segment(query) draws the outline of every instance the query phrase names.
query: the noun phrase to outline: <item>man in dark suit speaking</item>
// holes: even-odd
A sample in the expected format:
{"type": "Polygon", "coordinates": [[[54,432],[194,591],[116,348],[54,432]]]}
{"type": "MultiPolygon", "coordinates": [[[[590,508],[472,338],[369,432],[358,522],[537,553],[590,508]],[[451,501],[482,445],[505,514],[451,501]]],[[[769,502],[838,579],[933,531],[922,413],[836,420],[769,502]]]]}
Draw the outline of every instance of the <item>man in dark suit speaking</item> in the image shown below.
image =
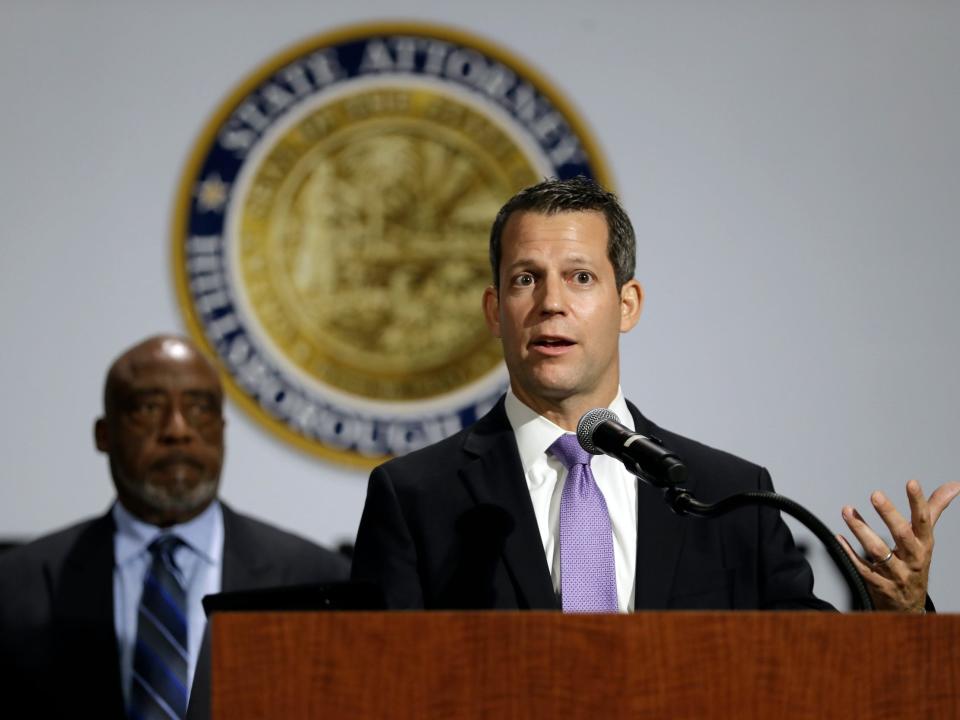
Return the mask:
{"type": "MultiPolygon", "coordinates": [[[[631,430],[660,440],[686,462],[689,488],[701,500],[713,501],[737,492],[773,489],[766,469],[660,428],[624,399],[619,384],[619,334],[630,331],[639,320],[643,295],[634,275],[635,243],[632,225],[615,197],[586,178],[549,180],[520,192],[502,208],[491,230],[490,253],[494,283],[484,293],[483,306],[489,330],[501,340],[511,385],[505,397],[476,424],[439,443],[376,468],[371,475],[354,553],[353,578],[380,583],[391,608],[531,608],[602,612],[681,608],[803,609],[829,607],[812,594],[813,576],[777,511],[745,508],[709,522],[675,517],[659,495],[609,456],[588,456],[571,435],[584,412],[596,407],[610,408],[631,430]]],[[[936,518],[960,489],[960,483],[946,484],[926,500],[914,481],[907,485],[912,522],[904,521],[885,497],[875,493],[873,501],[898,543],[889,549],[850,507],[843,516],[873,563],[855,557],[879,608],[923,612],[936,518]]]]}
{"type": "Polygon", "coordinates": [[[137,344],[119,357],[108,371],[104,392],[104,415],[95,424],[96,447],[108,455],[118,500],[105,515],[77,524],[0,555],[0,676],[9,690],[3,693],[5,709],[21,706],[34,717],[65,717],[76,714],[97,718],[183,717],[205,624],[201,601],[204,595],[223,591],[344,580],[348,572],[346,560],[307,541],[231,510],[217,499],[224,450],[221,384],[213,367],[187,339],[161,335],[137,344]]]}

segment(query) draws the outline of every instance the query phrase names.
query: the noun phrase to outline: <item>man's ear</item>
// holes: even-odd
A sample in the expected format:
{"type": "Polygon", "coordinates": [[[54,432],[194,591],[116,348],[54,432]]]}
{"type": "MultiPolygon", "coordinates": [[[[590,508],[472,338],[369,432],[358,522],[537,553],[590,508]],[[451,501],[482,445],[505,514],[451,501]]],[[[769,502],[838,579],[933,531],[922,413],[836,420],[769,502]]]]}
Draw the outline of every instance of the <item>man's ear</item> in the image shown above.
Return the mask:
{"type": "Polygon", "coordinates": [[[483,301],[483,308],[485,320],[489,330],[494,337],[501,338],[499,311],[499,299],[497,287],[489,286],[484,290],[483,301]]]}
{"type": "Polygon", "coordinates": [[[94,428],[95,445],[98,451],[108,454],[110,447],[108,430],[105,419],[101,417],[96,420],[94,428]]]}
{"type": "Polygon", "coordinates": [[[620,292],[620,308],[621,312],[620,327],[620,332],[625,333],[632,329],[638,322],[642,309],[644,297],[644,293],[641,285],[637,280],[633,279],[624,284],[620,292]]]}

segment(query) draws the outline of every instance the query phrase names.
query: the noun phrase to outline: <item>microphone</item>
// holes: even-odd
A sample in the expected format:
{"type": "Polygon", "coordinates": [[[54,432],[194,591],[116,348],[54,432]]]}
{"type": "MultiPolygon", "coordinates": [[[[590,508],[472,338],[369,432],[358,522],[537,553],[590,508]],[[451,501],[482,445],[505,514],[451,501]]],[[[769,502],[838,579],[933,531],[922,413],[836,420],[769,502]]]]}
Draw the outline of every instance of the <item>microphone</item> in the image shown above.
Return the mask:
{"type": "Polygon", "coordinates": [[[592,454],[606,454],[622,462],[631,473],[657,488],[676,487],[686,480],[686,467],[676,455],[657,441],[633,431],[621,424],[617,415],[606,408],[595,408],[584,414],[578,422],[577,433],[578,440],[583,449],[592,454]]]}

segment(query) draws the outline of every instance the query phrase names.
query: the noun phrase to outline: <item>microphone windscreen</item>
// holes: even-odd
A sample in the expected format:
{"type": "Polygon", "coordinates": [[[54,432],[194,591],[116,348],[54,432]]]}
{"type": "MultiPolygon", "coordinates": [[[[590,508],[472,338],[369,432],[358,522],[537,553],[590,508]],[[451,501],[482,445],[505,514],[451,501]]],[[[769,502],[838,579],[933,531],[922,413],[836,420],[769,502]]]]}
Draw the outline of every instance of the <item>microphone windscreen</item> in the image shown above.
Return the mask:
{"type": "Polygon", "coordinates": [[[585,413],[579,420],[577,428],[577,437],[580,444],[583,449],[592,454],[597,455],[602,454],[601,450],[597,448],[593,441],[593,436],[597,426],[606,421],[612,421],[620,425],[619,417],[613,412],[606,408],[595,408],[585,413]]]}

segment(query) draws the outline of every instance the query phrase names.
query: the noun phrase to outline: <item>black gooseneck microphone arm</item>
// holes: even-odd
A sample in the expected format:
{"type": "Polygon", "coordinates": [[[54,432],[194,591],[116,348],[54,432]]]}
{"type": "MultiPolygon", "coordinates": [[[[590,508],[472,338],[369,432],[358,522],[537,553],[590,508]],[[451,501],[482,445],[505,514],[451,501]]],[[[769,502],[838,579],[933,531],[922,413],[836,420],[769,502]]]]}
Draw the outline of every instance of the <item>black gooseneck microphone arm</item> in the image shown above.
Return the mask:
{"type": "Polygon", "coordinates": [[[795,518],[817,536],[842,574],[857,604],[856,609],[870,611],[875,608],[861,576],[834,535],[820,520],[798,503],[786,497],[773,492],[757,491],[738,493],[711,504],[701,502],[695,498],[685,489],[676,487],[663,488],[665,500],[672,510],[679,515],[687,515],[704,518],[717,517],[735,509],[753,505],[773,507],[795,518]]]}
{"type": "Polygon", "coordinates": [[[664,499],[676,514],[705,518],[716,517],[739,508],[754,505],[773,507],[797,519],[821,541],[844,578],[857,604],[857,609],[871,611],[874,607],[862,577],[832,532],[815,516],[795,501],[773,492],[757,491],[738,493],[712,504],[700,502],[679,485],[686,479],[686,469],[681,460],[657,440],[637,434],[619,423],[619,418],[606,408],[596,408],[583,415],[578,424],[577,435],[582,447],[592,454],[607,454],[621,461],[628,470],[647,483],[664,491],[664,499]]]}

